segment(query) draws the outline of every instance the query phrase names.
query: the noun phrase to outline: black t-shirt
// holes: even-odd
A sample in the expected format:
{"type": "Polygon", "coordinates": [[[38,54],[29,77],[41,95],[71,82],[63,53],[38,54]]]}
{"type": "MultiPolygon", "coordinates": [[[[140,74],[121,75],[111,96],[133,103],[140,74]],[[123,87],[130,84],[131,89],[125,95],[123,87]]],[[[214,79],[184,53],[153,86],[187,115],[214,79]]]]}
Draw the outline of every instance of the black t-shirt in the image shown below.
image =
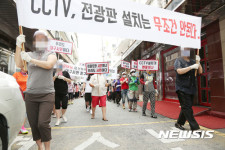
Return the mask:
{"type": "MultiPolygon", "coordinates": [[[[58,94],[62,94],[66,95],[68,92],[68,86],[67,82],[61,79],[56,78],[54,82],[55,93],[58,94]]],[[[70,80],[70,76],[68,72],[67,71],[63,71],[62,73],[64,77],[69,78],[70,80]]]]}
{"type": "Polygon", "coordinates": [[[196,63],[195,61],[191,59],[190,62],[185,61],[182,57],[178,58],[177,58],[174,64],[174,68],[176,72],[176,91],[180,90],[181,91],[187,94],[192,94],[193,96],[196,92],[196,83],[195,70],[193,69],[186,73],[181,75],[177,73],[177,69],[181,68],[185,68],[190,66],[196,63]]]}

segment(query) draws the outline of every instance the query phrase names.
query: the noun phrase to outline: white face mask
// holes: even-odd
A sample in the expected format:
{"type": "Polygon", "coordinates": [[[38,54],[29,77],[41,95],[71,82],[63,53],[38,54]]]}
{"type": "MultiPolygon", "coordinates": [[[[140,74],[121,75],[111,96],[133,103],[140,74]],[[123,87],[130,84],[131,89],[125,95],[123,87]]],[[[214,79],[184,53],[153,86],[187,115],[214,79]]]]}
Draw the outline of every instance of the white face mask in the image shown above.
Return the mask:
{"type": "Polygon", "coordinates": [[[135,76],[135,73],[130,74],[133,76],[135,76]]]}
{"type": "Polygon", "coordinates": [[[34,46],[36,47],[34,48],[38,51],[41,51],[46,50],[47,46],[48,46],[48,42],[36,42],[34,46]]]}
{"type": "Polygon", "coordinates": [[[124,79],[126,76],[127,75],[123,75],[124,79]]]}
{"type": "Polygon", "coordinates": [[[181,56],[190,57],[190,50],[181,50],[181,56]]]}
{"type": "Polygon", "coordinates": [[[118,80],[120,77],[117,77],[118,80]]]}

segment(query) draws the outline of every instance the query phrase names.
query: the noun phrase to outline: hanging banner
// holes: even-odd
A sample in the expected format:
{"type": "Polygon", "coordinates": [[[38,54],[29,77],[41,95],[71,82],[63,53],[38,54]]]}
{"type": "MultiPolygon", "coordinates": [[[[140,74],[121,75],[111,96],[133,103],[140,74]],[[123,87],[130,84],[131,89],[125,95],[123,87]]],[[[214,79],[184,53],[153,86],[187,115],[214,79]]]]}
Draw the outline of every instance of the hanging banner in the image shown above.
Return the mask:
{"type": "Polygon", "coordinates": [[[74,64],[64,63],[63,64],[63,69],[61,70],[66,71],[72,76],[78,77],[82,77],[86,75],[86,72],[85,67],[73,65],[74,64]]]}
{"type": "Polygon", "coordinates": [[[86,63],[86,73],[89,74],[102,74],[109,73],[109,63],[107,62],[89,62],[91,63],[86,63]]]}
{"type": "Polygon", "coordinates": [[[137,60],[137,65],[138,63],[137,69],[141,71],[142,70],[147,70],[158,71],[159,67],[159,61],[157,60],[137,60]]]}
{"type": "Polygon", "coordinates": [[[137,69],[137,61],[133,61],[132,59],[131,64],[131,69],[137,69]]]}
{"type": "Polygon", "coordinates": [[[58,53],[62,53],[71,55],[72,54],[73,44],[72,42],[69,42],[57,40],[49,40],[48,45],[48,51],[52,51],[58,53]]]}
{"type": "Polygon", "coordinates": [[[201,44],[200,38],[201,36],[201,17],[192,16],[155,7],[124,0],[52,0],[16,0],[19,25],[31,28],[62,31],[65,32],[72,32],[103,35],[106,36],[113,36],[121,38],[134,39],[144,41],[148,41],[192,48],[200,48],[201,44]]]}
{"type": "Polygon", "coordinates": [[[105,78],[108,79],[116,79],[117,77],[117,68],[109,68],[109,73],[108,74],[104,74],[105,78]]]}
{"type": "Polygon", "coordinates": [[[121,63],[121,67],[126,69],[130,69],[130,62],[124,61],[122,59],[121,63]]]}

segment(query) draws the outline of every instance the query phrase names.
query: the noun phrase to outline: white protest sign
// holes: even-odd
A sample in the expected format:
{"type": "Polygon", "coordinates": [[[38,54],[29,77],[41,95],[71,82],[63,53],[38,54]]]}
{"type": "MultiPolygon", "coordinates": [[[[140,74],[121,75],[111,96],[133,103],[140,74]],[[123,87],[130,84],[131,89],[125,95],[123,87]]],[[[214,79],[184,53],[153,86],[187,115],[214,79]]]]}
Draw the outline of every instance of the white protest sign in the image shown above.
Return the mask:
{"type": "Polygon", "coordinates": [[[73,44],[72,42],[68,42],[56,40],[49,40],[48,45],[48,51],[52,51],[58,53],[70,54],[71,56],[72,52],[73,44]]]}
{"type": "Polygon", "coordinates": [[[131,64],[131,69],[137,69],[137,61],[133,61],[132,59],[131,64]]]}
{"type": "Polygon", "coordinates": [[[109,63],[107,62],[88,62],[90,63],[86,63],[86,73],[89,74],[102,74],[109,73],[109,63]]]}
{"type": "Polygon", "coordinates": [[[108,79],[116,79],[117,77],[117,68],[109,68],[109,73],[108,74],[104,74],[104,76],[108,79]]]}
{"type": "Polygon", "coordinates": [[[122,59],[121,63],[121,67],[126,69],[130,69],[130,62],[124,61],[122,59]]]}
{"type": "Polygon", "coordinates": [[[158,60],[137,60],[137,65],[138,63],[137,69],[140,70],[148,70],[157,71],[159,68],[159,64],[158,60]]]}
{"type": "Polygon", "coordinates": [[[72,76],[81,77],[86,75],[86,73],[85,68],[81,66],[77,66],[72,64],[67,63],[63,63],[63,69],[61,70],[66,71],[72,76]]]}
{"type": "Polygon", "coordinates": [[[19,25],[31,28],[62,31],[67,32],[73,32],[102,35],[107,36],[113,36],[121,38],[134,39],[144,41],[148,41],[193,48],[201,48],[201,17],[192,16],[155,7],[124,0],[51,0],[16,0],[17,7],[18,19],[19,25]]]}

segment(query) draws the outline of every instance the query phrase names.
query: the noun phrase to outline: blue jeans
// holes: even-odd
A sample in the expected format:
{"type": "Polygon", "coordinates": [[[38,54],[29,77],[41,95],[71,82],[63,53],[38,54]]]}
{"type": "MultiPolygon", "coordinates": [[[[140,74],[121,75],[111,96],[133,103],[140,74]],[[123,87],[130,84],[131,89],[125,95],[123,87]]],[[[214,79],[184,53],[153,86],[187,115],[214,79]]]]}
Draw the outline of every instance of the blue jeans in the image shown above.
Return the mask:
{"type": "Polygon", "coordinates": [[[129,102],[128,93],[128,89],[123,89],[122,91],[121,89],[122,99],[122,103],[125,104],[125,98],[126,100],[126,97],[129,102]]]}

